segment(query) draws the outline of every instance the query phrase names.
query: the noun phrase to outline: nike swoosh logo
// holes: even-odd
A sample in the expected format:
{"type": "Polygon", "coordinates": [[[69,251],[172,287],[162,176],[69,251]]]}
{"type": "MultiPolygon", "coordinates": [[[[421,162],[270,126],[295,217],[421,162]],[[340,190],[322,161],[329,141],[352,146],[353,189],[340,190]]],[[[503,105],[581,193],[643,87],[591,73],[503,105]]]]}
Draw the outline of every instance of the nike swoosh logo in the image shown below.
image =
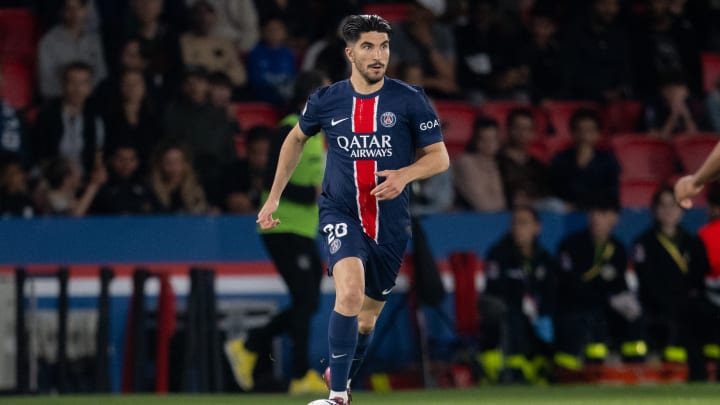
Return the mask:
{"type": "Polygon", "coordinates": [[[337,120],[333,119],[331,121],[331,126],[333,126],[333,127],[342,122],[349,119],[349,117],[348,117],[335,121],[337,120]]]}
{"type": "Polygon", "coordinates": [[[387,295],[391,292],[393,288],[391,288],[389,289],[384,290],[380,293],[383,295],[387,295]]]}
{"type": "Polygon", "coordinates": [[[331,353],[331,357],[334,359],[342,358],[343,357],[347,356],[347,353],[343,353],[345,354],[338,354],[340,355],[332,354],[331,353]]]}

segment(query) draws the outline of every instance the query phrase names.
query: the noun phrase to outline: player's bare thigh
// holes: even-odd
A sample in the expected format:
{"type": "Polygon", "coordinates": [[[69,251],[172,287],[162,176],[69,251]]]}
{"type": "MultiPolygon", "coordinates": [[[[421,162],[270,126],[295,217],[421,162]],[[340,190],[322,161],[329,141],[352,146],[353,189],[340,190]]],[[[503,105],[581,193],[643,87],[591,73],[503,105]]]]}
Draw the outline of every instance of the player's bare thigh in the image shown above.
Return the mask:
{"type": "Polygon", "coordinates": [[[358,315],[363,307],[363,301],[367,298],[364,294],[365,282],[364,268],[361,259],[357,257],[346,257],[337,262],[332,269],[332,275],[335,285],[336,297],[334,310],[344,316],[354,316],[358,315]]]}
{"type": "Polygon", "coordinates": [[[376,300],[365,295],[361,311],[358,316],[358,332],[364,334],[369,334],[375,327],[378,318],[386,302],[376,300]]]}

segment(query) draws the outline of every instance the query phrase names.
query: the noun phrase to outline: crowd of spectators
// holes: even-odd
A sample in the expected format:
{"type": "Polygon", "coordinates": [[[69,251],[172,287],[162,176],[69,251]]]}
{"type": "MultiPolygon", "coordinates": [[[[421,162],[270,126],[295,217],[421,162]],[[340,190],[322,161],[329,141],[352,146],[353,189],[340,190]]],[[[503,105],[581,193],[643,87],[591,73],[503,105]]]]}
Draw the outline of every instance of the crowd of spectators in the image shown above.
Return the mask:
{"type": "MultiPolygon", "coordinates": [[[[36,73],[33,102],[23,110],[15,110],[4,100],[0,117],[0,216],[166,213],[253,213],[257,208],[266,161],[260,156],[274,133],[273,128],[248,128],[234,116],[234,103],[252,101],[270,102],[279,113],[288,111],[293,82],[300,71],[317,70],[337,81],[347,76],[349,70],[337,30],[344,17],[380,3],[375,1],[225,0],[127,0],[13,0],[0,2],[0,7],[26,7],[38,18],[40,34],[32,67],[36,73]],[[253,151],[245,157],[236,153],[238,140],[253,151]]],[[[452,100],[478,106],[489,101],[509,100],[539,107],[555,99],[585,100],[604,105],[621,100],[638,100],[644,107],[635,128],[654,138],[671,139],[675,134],[720,131],[720,87],[703,91],[700,52],[720,50],[720,31],[714,22],[720,15],[720,7],[712,1],[654,0],[525,1],[467,0],[407,0],[406,15],[393,21],[392,56],[388,74],[423,87],[435,102],[452,100]]],[[[503,123],[480,115],[468,129],[466,152],[455,156],[452,170],[435,181],[434,189],[450,191],[436,207],[418,208],[422,213],[463,209],[492,212],[530,203],[536,208],[560,211],[584,208],[598,194],[619,196],[620,165],[603,142],[604,118],[590,110],[576,111],[570,122],[573,144],[542,161],[529,152],[539,125],[532,111],[518,108],[503,123]]]]}

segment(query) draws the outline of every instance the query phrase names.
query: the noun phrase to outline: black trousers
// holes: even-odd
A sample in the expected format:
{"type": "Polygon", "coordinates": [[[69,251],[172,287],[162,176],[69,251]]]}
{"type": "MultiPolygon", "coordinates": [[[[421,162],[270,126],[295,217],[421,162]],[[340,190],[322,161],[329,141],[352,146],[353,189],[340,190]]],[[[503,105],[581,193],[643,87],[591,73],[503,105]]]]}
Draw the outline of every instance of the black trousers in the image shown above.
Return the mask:
{"type": "Polygon", "coordinates": [[[274,336],[287,332],[292,341],[293,365],[293,378],[302,378],[309,369],[308,352],[308,343],[310,331],[310,321],[319,304],[320,284],[323,274],[322,263],[315,240],[294,234],[284,233],[280,234],[263,234],[262,239],[277,269],[288,288],[292,301],[290,307],[277,314],[265,326],[250,331],[246,344],[247,349],[257,352],[268,350],[274,336]]]}

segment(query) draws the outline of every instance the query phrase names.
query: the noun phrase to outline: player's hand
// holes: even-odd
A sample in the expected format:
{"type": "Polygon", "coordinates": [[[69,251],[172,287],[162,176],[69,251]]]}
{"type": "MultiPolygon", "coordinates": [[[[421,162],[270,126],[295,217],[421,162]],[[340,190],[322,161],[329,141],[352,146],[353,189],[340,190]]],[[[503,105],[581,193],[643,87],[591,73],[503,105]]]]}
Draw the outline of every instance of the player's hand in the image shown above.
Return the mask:
{"type": "Polygon", "coordinates": [[[385,177],[385,180],[377,186],[371,191],[371,195],[375,196],[380,201],[395,199],[404,189],[407,183],[400,170],[384,170],[375,173],[376,176],[381,177],[385,177]]]}
{"type": "Polygon", "coordinates": [[[275,200],[268,199],[263,206],[259,212],[256,222],[264,230],[273,228],[281,223],[279,219],[275,219],[271,216],[277,209],[279,205],[279,201],[275,200]]]}
{"type": "Polygon", "coordinates": [[[681,207],[687,209],[692,208],[692,198],[702,192],[703,186],[697,186],[695,183],[695,176],[689,175],[679,179],[675,185],[674,190],[676,200],[681,207]]]}

